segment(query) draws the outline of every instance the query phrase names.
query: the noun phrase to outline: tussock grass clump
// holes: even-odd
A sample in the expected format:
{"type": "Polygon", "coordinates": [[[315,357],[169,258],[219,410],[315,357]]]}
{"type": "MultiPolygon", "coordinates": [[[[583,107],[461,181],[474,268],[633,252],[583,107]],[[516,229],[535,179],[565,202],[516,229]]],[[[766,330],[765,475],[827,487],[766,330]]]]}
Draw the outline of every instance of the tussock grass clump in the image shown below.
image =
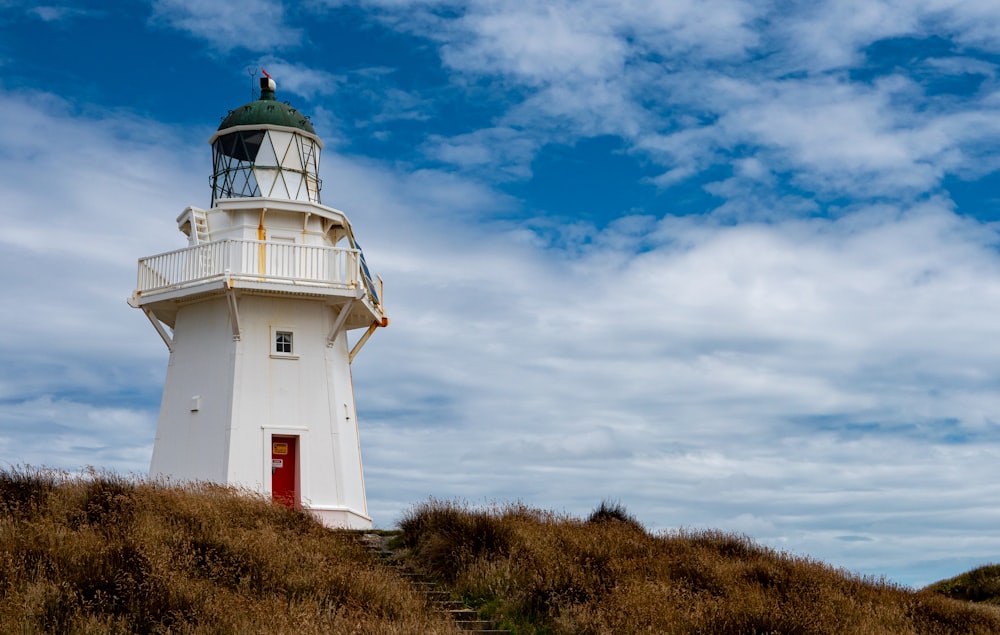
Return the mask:
{"type": "Polygon", "coordinates": [[[47,633],[420,633],[455,633],[455,627],[443,616],[427,607],[426,600],[386,568],[379,566],[347,532],[329,531],[305,513],[288,510],[247,493],[209,484],[174,487],[96,472],[76,478],[54,472],[17,468],[0,472],[0,632],[47,633]]]}
{"type": "Polygon", "coordinates": [[[791,556],[756,544],[747,537],[714,531],[680,531],[656,535],[648,533],[618,504],[604,504],[586,521],[511,505],[476,510],[460,504],[432,500],[410,509],[401,522],[413,565],[437,576],[485,613],[519,633],[587,634],[636,633],[726,635],[861,635],[898,634],[931,635],[1000,633],[1000,616],[991,609],[954,601],[929,592],[915,592],[882,580],[856,576],[806,558],[791,556]]]}
{"type": "Polygon", "coordinates": [[[487,555],[498,556],[508,553],[511,537],[509,528],[487,516],[470,514],[462,507],[454,503],[433,500],[405,515],[400,524],[403,534],[403,546],[411,548],[419,546],[425,568],[437,577],[449,582],[454,582],[454,575],[467,564],[487,555]]]}
{"type": "Polygon", "coordinates": [[[628,524],[639,530],[644,530],[644,528],[638,520],[628,512],[625,506],[621,503],[616,501],[604,500],[600,504],[589,516],[587,522],[592,523],[618,522],[628,524]]]}

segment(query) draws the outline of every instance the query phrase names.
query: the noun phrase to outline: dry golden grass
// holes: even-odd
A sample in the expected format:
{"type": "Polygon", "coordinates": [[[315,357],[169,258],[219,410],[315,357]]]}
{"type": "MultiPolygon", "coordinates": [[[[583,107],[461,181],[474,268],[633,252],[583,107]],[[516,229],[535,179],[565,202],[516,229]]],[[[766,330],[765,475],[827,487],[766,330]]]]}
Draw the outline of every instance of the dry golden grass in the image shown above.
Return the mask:
{"type": "Polygon", "coordinates": [[[328,531],[308,516],[226,488],[204,485],[181,488],[138,482],[112,475],[94,474],[79,478],[28,469],[0,471],[0,633],[277,633],[439,634],[458,632],[447,618],[427,606],[425,598],[371,558],[349,533],[328,531]]]}
{"type": "Polygon", "coordinates": [[[709,531],[651,535],[618,507],[585,522],[515,505],[476,510],[461,505],[433,500],[411,509],[401,524],[411,560],[518,633],[716,635],[874,635],[885,634],[968,635],[1000,633],[1000,617],[989,608],[970,605],[927,592],[913,592],[882,580],[862,578],[805,558],[789,556],[757,545],[745,537],[709,531]]]}
{"type": "MultiPolygon", "coordinates": [[[[349,532],[330,532],[305,515],[230,489],[207,485],[179,488],[99,474],[73,478],[51,472],[19,469],[0,471],[0,633],[304,633],[412,634],[457,633],[456,627],[392,571],[374,562],[349,532]]],[[[619,507],[604,507],[588,522],[514,505],[478,511],[454,504],[433,501],[417,506],[402,521],[411,560],[518,633],[766,635],[1000,634],[1000,617],[993,607],[979,607],[929,592],[915,592],[878,580],[860,578],[822,564],[760,547],[745,537],[715,532],[682,532],[652,536],[619,507]]],[[[980,576],[993,581],[994,570],[980,576]]]]}
{"type": "Polygon", "coordinates": [[[928,587],[928,590],[956,599],[983,603],[995,606],[1000,606],[1000,565],[988,564],[977,568],[952,578],[938,582],[928,587]]]}

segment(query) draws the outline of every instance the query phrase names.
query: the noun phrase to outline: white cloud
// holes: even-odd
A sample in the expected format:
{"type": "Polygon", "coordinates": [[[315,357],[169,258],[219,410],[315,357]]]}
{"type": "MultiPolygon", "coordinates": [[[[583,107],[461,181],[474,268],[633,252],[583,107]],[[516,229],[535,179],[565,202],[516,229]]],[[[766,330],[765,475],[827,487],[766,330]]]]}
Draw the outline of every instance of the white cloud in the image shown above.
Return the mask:
{"type": "Polygon", "coordinates": [[[80,9],[75,7],[61,6],[37,6],[29,8],[29,13],[33,14],[45,22],[58,22],[78,17],[96,15],[96,12],[80,9]]]}
{"type": "Polygon", "coordinates": [[[290,63],[280,58],[269,56],[261,59],[261,69],[266,70],[274,79],[278,87],[277,91],[290,93],[301,96],[308,100],[333,94],[344,81],[344,78],[322,70],[307,67],[303,65],[290,63]]]}
{"type": "Polygon", "coordinates": [[[470,170],[490,168],[489,175],[495,178],[512,179],[527,179],[530,175],[530,163],[537,149],[535,140],[523,132],[509,127],[479,129],[472,133],[450,137],[432,136],[428,139],[426,150],[428,156],[434,159],[470,170]]]}
{"type": "Polygon", "coordinates": [[[643,132],[636,140],[636,146],[670,167],[658,180],[667,186],[720,161],[731,161],[737,174],[743,158],[725,159],[733,149],[754,153],[753,159],[768,172],[786,174],[807,191],[859,197],[910,196],[936,190],[947,173],[976,178],[997,168],[991,151],[1000,136],[993,93],[967,99],[959,106],[948,100],[937,106],[925,99],[921,87],[901,76],[889,76],[871,85],[853,82],[840,75],[778,80],[744,79],[708,74],[694,83],[693,78],[677,79],[678,92],[697,98],[717,116],[707,125],[684,126],[664,134],[643,132]]]}
{"type": "Polygon", "coordinates": [[[913,121],[894,98],[910,86],[905,82],[868,87],[849,84],[834,78],[807,81],[754,83],[735,81],[727,78],[718,80],[714,87],[721,100],[729,102],[717,125],[716,137],[724,139],[732,146],[742,141],[758,146],[772,157],[773,165],[795,173],[798,181],[813,189],[863,194],[922,192],[934,188],[943,173],[943,167],[934,160],[943,147],[956,142],[955,137],[938,136],[932,140],[920,127],[922,122],[913,121]],[[721,94],[732,95],[727,101],[721,94]]]}
{"type": "Polygon", "coordinates": [[[862,61],[864,48],[880,39],[910,35],[920,35],[921,11],[911,3],[894,0],[867,2],[860,0],[829,0],[802,6],[802,10],[783,16],[772,15],[774,27],[773,46],[780,51],[787,64],[814,71],[852,66],[862,61]]]}
{"type": "Polygon", "coordinates": [[[998,140],[995,98],[990,95],[956,101],[952,96],[927,94],[921,80],[927,71],[993,73],[985,61],[973,65],[969,58],[933,58],[910,69],[904,63],[871,81],[854,78],[848,70],[870,63],[868,46],[884,38],[955,36],[957,41],[989,48],[980,32],[1000,18],[993,5],[932,0],[919,2],[831,0],[817,5],[794,7],[724,0],[709,4],[689,2],[659,3],[553,0],[528,6],[473,0],[466,2],[361,2],[387,24],[437,42],[443,64],[463,81],[498,77],[495,89],[506,89],[507,108],[485,126],[451,135],[435,135],[425,147],[430,157],[501,180],[529,177],[534,154],[548,143],[573,144],[577,138],[614,135],[664,169],[652,182],[665,187],[692,179],[714,165],[733,165],[750,154],[772,173],[788,178],[805,191],[829,196],[915,196],[937,191],[947,174],[974,179],[998,167],[992,152],[998,140]]]}
{"type": "MultiPolygon", "coordinates": [[[[956,39],[964,44],[980,47],[986,50],[997,51],[998,47],[995,35],[997,29],[1000,25],[1000,7],[990,1],[976,0],[965,2],[954,0],[922,0],[919,5],[921,17],[927,22],[941,22],[956,39]]],[[[897,7],[897,11],[903,12],[909,9],[908,3],[903,2],[897,7]]]]}
{"type": "Polygon", "coordinates": [[[620,71],[624,65],[627,48],[614,34],[613,25],[572,10],[567,5],[555,6],[541,4],[497,11],[496,5],[481,13],[474,9],[458,21],[458,28],[473,33],[474,38],[447,42],[442,47],[443,62],[459,70],[506,74],[521,78],[529,84],[549,82],[571,76],[584,81],[603,78],[620,71]]]}
{"type": "Polygon", "coordinates": [[[760,14],[752,3],[728,0],[651,4],[637,1],[615,2],[604,1],[572,2],[558,0],[525,6],[514,6],[488,1],[465,3],[464,10],[452,23],[425,22],[439,28],[435,38],[442,41],[442,57],[447,65],[463,71],[496,73],[517,77],[529,84],[600,80],[623,73],[627,66],[645,55],[688,57],[697,60],[740,57],[756,43],[757,36],[748,23],[760,14]]]}
{"type": "Polygon", "coordinates": [[[194,37],[204,40],[219,50],[226,52],[236,49],[244,49],[252,51],[266,51],[295,47],[302,41],[303,31],[288,24],[284,4],[279,0],[247,0],[237,4],[207,0],[152,0],[153,22],[166,24],[178,30],[188,32],[194,37]]]}
{"type": "Polygon", "coordinates": [[[169,128],[127,114],[103,111],[80,116],[70,103],[43,93],[0,92],[0,107],[10,115],[0,122],[0,134],[7,140],[0,156],[5,206],[5,230],[0,238],[5,301],[0,312],[0,354],[6,362],[0,377],[0,421],[7,435],[0,458],[12,463],[41,463],[77,469],[83,461],[126,470],[138,469],[146,461],[154,417],[147,401],[161,390],[165,356],[163,345],[147,338],[149,327],[144,317],[124,304],[134,286],[137,257],[180,247],[184,242],[171,221],[190,201],[176,199],[176,191],[205,191],[200,175],[191,173],[191,165],[210,166],[209,158],[188,156],[193,144],[169,128]]]}
{"type": "Polygon", "coordinates": [[[90,404],[46,396],[18,402],[0,402],[0,455],[7,465],[31,465],[41,467],[59,467],[77,470],[86,466],[113,468],[116,472],[142,474],[147,473],[152,446],[150,434],[155,424],[155,418],[147,407],[129,408],[90,404]]]}

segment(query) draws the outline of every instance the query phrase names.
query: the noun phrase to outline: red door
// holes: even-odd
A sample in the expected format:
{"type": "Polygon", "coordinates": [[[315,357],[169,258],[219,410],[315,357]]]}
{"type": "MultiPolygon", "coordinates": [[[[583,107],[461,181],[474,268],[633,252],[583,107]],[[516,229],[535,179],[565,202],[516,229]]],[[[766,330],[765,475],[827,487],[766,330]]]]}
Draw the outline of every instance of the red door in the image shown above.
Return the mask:
{"type": "Polygon", "coordinates": [[[297,436],[272,436],[271,444],[272,500],[288,507],[299,508],[297,457],[297,436]]]}

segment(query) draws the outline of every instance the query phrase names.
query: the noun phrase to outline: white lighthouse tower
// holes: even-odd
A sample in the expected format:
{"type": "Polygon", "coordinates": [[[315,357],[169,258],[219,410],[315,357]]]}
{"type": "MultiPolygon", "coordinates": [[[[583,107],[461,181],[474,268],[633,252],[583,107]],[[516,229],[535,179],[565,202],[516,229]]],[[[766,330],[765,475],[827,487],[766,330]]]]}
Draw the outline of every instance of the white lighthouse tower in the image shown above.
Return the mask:
{"type": "Polygon", "coordinates": [[[213,156],[211,209],[187,208],[176,220],[188,240],[188,248],[139,259],[137,287],[128,304],[142,309],[171,351],[149,476],[177,480],[201,480],[253,488],[288,506],[306,508],[331,527],[369,528],[351,372],[351,361],[377,328],[389,324],[382,305],[382,280],[372,279],[345,213],[321,204],[318,168],[322,143],[307,118],[294,108],[275,100],[275,82],[264,76],[259,98],[230,112],[210,140],[213,156]],[[348,333],[356,329],[363,334],[349,342],[348,333]]]}

